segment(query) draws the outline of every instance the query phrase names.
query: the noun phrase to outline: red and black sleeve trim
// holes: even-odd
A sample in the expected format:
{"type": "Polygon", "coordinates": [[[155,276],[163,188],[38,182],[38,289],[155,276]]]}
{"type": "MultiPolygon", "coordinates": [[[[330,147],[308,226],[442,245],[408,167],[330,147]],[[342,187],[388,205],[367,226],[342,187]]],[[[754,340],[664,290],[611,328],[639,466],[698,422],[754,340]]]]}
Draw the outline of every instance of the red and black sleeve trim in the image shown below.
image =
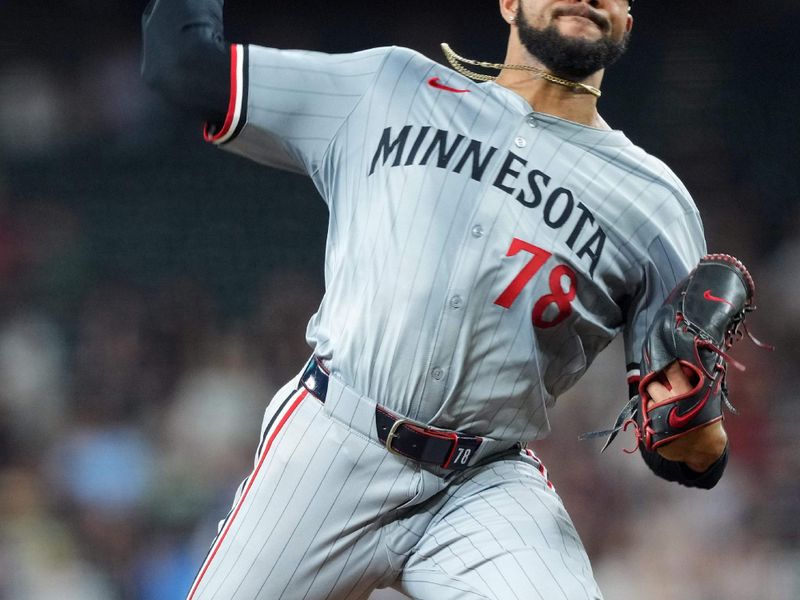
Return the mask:
{"type": "Polygon", "coordinates": [[[628,386],[629,396],[630,398],[638,394],[638,390],[640,379],[640,367],[638,363],[629,363],[626,367],[627,369],[626,378],[628,386]]]}
{"type": "Polygon", "coordinates": [[[224,144],[234,139],[240,132],[246,123],[248,96],[248,84],[247,86],[249,59],[247,46],[233,43],[230,48],[230,94],[228,108],[225,118],[221,126],[216,123],[206,123],[204,127],[204,139],[208,142],[218,145],[224,144]]]}

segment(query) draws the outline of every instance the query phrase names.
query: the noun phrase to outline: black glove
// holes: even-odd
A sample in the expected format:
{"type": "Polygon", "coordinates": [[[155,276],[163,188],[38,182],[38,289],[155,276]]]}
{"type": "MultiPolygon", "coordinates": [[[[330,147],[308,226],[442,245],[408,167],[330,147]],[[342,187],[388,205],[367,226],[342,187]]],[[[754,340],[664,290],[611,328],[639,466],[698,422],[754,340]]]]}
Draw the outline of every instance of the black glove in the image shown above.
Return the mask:
{"type": "Polygon", "coordinates": [[[723,254],[706,255],[687,278],[677,285],[658,312],[644,342],[638,405],[634,417],[641,446],[649,452],[692,431],[722,419],[722,405],[734,410],[727,399],[726,374],[729,360],[737,365],[725,352],[742,336],[745,315],[753,309],[754,282],[743,264],[731,256],[723,254]],[[646,388],[673,361],[678,362],[694,387],[690,392],[653,404],[646,388]]]}

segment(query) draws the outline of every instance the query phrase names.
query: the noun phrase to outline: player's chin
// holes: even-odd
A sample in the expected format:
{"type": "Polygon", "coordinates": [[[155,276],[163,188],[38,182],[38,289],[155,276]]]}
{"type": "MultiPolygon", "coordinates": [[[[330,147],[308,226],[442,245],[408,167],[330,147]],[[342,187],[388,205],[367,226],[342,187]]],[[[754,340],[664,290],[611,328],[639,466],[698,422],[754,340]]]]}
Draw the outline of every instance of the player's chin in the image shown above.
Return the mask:
{"type": "Polygon", "coordinates": [[[597,24],[588,19],[577,17],[560,17],[557,21],[557,27],[560,34],[566,38],[581,39],[590,42],[598,41],[604,38],[606,34],[597,24]]]}

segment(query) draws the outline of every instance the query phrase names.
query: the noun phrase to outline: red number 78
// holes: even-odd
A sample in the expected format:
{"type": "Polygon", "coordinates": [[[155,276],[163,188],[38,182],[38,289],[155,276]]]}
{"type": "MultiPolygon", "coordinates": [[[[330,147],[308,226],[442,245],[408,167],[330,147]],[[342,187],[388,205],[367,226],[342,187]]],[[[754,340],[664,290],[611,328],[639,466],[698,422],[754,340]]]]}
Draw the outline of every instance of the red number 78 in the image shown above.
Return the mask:
{"type": "MultiPolygon", "coordinates": [[[[577,279],[573,270],[565,264],[559,264],[552,269],[549,276],[550,293],[539,298],[534,305],[532,313],[532,320],[534,325],[541,328],[548,328],[557,325],[569,316],[572,312],[572,300],[576,297],[577,289],[577,279]],[[556,305],[556,315],[545,321],[544,314],[550,305],[556,305]],[[562,279],[565,275],[569,281],[566,291],[562,287],[562,279]]],[[[494,303],[506,309],[510,308],[525,286],[544,265],[553,254],[546,250],[514,237],[507,252],[507,256],[513,256],[522,251],[530,253],[532,258],[513,279],[510,284],[498,297],[494,303]]]]}

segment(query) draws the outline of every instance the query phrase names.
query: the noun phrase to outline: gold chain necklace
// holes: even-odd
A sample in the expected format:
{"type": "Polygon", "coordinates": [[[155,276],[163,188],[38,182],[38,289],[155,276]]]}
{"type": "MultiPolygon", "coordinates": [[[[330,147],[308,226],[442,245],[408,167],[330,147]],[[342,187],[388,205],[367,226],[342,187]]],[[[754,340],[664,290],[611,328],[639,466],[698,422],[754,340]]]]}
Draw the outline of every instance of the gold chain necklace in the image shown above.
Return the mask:
{"type": "Polygon", "coordinates": [[[453,51],[447,43],[442,43],[441,47],[445,56],[454,69],[461,74],[478,81],[493,81],[495,77],[473,71],[465,67],[464,64],[498,70],[509,69],[527,71],[537,74],[544,80],[570,88],[574,91],[588,93],[599,98],[602,92],[597,88],[583,83],[572,81],[555,76],[539,68],[527,65],[522,65],[495,63],[480,61],[464,58],[453,51]]]}

